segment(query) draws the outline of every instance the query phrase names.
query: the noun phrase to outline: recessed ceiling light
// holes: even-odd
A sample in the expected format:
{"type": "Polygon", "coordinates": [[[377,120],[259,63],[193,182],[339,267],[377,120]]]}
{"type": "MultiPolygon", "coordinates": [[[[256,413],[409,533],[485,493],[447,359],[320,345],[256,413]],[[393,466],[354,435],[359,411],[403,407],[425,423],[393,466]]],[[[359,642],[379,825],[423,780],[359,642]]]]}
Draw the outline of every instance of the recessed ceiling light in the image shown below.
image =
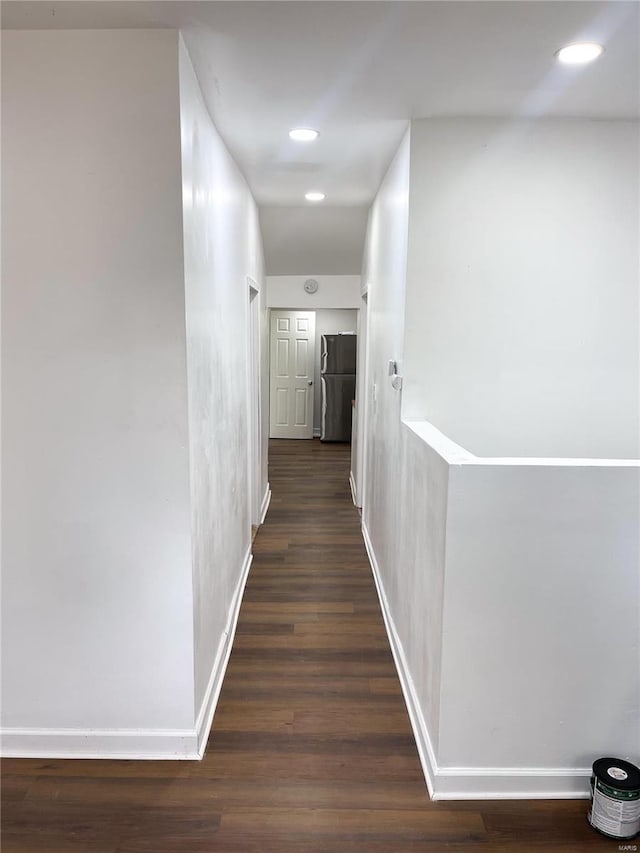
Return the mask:
{"type": "Polygon", "coordinates": [[[294,128],[289,132],[289,136],[293,141],[306,142],[314,141],[319,136],[319,132],[313,129],[307,128],[294,128]]]}
{"type": "Polygon", "coordinates": [[[325,194],[321,192],[315,191],[310,191],[305,194],[305,200],[313,202],[322,202],[325,198],[325,194]]]}
{"type": "Polygon", "coordinates": [[[565,64],[583,64],[594,60],[600,56],[604,51],[604,47],[596,43],[576,43],[564,47],[558,51],[556,55],[559,61],[565,64]]]}

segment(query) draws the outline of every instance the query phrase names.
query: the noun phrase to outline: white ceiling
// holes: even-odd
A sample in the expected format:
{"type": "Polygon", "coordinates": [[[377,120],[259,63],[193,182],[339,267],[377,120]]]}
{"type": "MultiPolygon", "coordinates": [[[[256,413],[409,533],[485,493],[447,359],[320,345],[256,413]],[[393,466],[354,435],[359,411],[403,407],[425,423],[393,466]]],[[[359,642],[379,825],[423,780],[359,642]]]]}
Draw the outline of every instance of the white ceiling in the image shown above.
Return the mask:
{"type": "MultiPolygon", "coordinates": [[[[287,274],[301,259],[301,245],[323,251],[319,242],[313,243],[314,222],[329,220],[330,214],[304,214],[299,220],[295,259],[282,244],[293,206],[305,206],[304,191],[320,188],[328,196],[322,208],[343,207],[340,234],[344,244],[337,254],[352,266],[339,272],[360,272],[352,265],[362,246],[364,211],[371,202],[409,119],[442,116],[559,116],[605,118],[638,118],[640,106],[639,50],[640,6],[637,2],[594,2],[535,0],[381,2],[322,0],[195,2],[166,0],[142,2],[38,2],[3,0],[2,27],[117,27],[168,26],[181,28],[213,119],[248,181],[262,211],[268,269],[273,274],[287,274]],[[603,57],[588,67],[574,68],[558,65],[553,54],[561,45],[582,40],[599,41],[607,47],[603,57]],[[303,145],[290,142],[286,132],[295,125],[316,127],[322,134],[317,142],[303,145]]],[[[310,263],[294,272],[329,272],[315,267],[310,263]]]]}
{"type": "Polygon", "coordinates": [[[260,221],[265,251],[265,262],[269,274],[280,275],[321,274],[325,275],[360,274],[368,214],[368,206],[341,206],[309,205],[305,207],[280,205],[260,207],[260,221]]]}

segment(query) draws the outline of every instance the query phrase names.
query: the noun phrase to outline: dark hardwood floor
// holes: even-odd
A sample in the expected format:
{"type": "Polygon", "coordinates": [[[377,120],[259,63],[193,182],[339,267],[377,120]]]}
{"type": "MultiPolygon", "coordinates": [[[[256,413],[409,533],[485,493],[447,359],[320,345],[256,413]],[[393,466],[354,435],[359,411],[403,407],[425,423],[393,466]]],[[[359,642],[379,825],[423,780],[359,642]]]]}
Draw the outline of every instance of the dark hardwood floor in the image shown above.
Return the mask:
{"type": "Polygon", "coordinates": [[[388,643],[348,484],[349,447],[313,441],[271,441],[270,475],[273,497],[269,514],[254,543],[255,558],[246,590],[233,649],[205,758],[202,762],[161,762],[62,760],[5,760],[2,769],[2,853],[204,853],[209,850],[230,853],[337,853],[495,851],[618,851],[618,842],[600,838],[586,823],[586,801],[430,802],[388,643]]]}

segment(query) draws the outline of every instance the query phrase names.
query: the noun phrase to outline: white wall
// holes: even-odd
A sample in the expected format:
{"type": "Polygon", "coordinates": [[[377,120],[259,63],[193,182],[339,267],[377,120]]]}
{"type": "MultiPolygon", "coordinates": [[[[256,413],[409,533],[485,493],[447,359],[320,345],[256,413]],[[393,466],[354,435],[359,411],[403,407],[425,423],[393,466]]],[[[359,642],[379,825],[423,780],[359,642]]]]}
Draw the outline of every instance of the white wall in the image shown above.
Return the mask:
{"type": "MultiPolygon", "coordinates": [[[[180,168],[180,141],[176,34],[165,31],[6,31],[2,33],[3,453],[2,726],[19,729],[41,755],[53,738],[81,751],[87,740],[69,730],[99,730],[114,743],[121,729],[155,730],[181,730],[193,725],[192,605],[180,168]]],[[[11,750],[12,736],[5,731],[4,745],[11,750]]]]}
{"type": "Polygon", "coordinates": [[[598,755],[615,754],[637,763],[640,752],[640,612],[640,580],[637,570],[640,559],[640,482],[638,462],[591,464],[543,460],[484,460],[470,455],[425,421],[402,424],[398,469],[400,516],[394,571],[388,578],[373,543],[376,531],[367,525],[368,548],[380,583],[389,626],[429,787],[436,798],[586,797],[591,764],[598,755]]]}
{"type": "Polygon", "coordinates": [[[267,307],[272,308],[296,308],[302,310],[335,309],[358,309],[360,305],[360,275],[324,275],[309,273],[304,275],[267,276],[267,307]],[[313,294],[307,294],[304,290],[304,282],[311,277],[318,282],[318,290],[313,294]]]}
{"type": "Polygon", "coordinates": [[[404,415],[426,419],[477,455],[628,458],[640,456],[639,297],[639,189],[640,149],[637,122],[565,120],[516,123],[503,120],[419,120],[412,125],[411,186],[404,415]]]}
{"type": "MultiPolygon", "coordinates": [[[[640,483],[638,463],[475,457],[427,422],[401,420],[399,391],[394,391],[387,373],[388,359],[398,360],[401,372],[418,382],[414,363],[418,329],[423,338],[431,329],[425,305],[418,305],[416,293],[404,294],[408,223],[409,152],[409,138],[405,138],[372,207],[363,267],[369,295],[369,386],[359,390],[358,406],[368,403],[368,420],[358,438],[366,440],[363,530],[429,788],[436,798],[555,797],[587,795],[590,763],[601,753],[619,754],[637,763],[640,753],[639,590],[640,535],[640,483]]],[[[409,243],[408,260],[425,250],[409,243]]],[[[460,246],[449,245],[449,254],[461,253],[460,246]]],[[[443,359],[455,357],[443,345],[443,359]]],[[[453,335],[449,345],[461,346],[453,335]]]]}
{"type": "Polygon", "coordinates": [[[590,764],[601,755],[619,755],[637,763],[640,753],[640,527],[640,468],[628,466],[532,465],[524,463],[482,464],[451,465],[449,479],[439,751],[439,767],[460,767],[489,768],[549,769],[549,784],[561,790],[564,780],[586,794],[590,764]],[[574,768],[580,771],[573,780],[559,777],[574,768]]]}
{"type": "Polygon", "coordinates": [[[326,334],[341,332],[357,332],[358,313],[354,310],[339,309],[335,310],[325,309],[319,309],[315,311],[316,319],[315,361],[314,382],[314,434],[319,435],[321,427],[322,402],[321,393],[321,335],[326,334]]]}
{"type": "Polygon", "coordinates": [[[216,673],[229,615],[250,548],[251,522],[248,486],[248,419],[247,397],[249,313],[247,275],[260,286],[263,278],[262,250],[256,206],[245,181],[222,142],[207,111],[187,51],[180,42],[180,110],[182,147],[185,281],[193,533],[194,622],[196,709],[200,710],[208,699],[207,687],[216,673]]]}
{"type": "Polygon", "coordinates": [[[371,210],[364,264],[368,286],[369,388],[359,389],[358,412],[362,411],[364,392],[368,394],[368,425],[361,424],[360,442],[366,443],[366,476],[363,500],[363,524],[367,543],[394,625],[397,642],[411,678],[421,711],[437,748],[440,693],[440,666],[442,635],[442,601],[444,578],[444,546],[448,479],[446,462],[400,422],[401,394],[392,387],[388,372],[388,360],[395,360],[402,364],[408,221],[410,134],[407,133],[383,182],[371,210]]]}
{"type": "Polygon", "coordinates": [[[368,377],[369,385],[369,420],[367,432],[366,489],[364,500],[364,520],[371,533],[383,573],[390,582],[397,551],[396,539],[399,516],[399,485],[397,481],[400,437],[400,394],[392,388],[388,373],[388,360],[396,360],[402,363],[407,244],[409,181],[409,137],[407,133],[386,175],[370,213],[364,265],[367,270],[368,293],[369,353],[368,377]]]}
{"type": "MultiPolygon", "coordinates": [[[[184,46],[175,31],[8,32],[3,34],[3,345],[3,487],[6,511],[3,518],[2,731],[4,754],[115,757],[196,757],[203,750],[225,667],[250,556],[248,433],[249,276],[261,287],[264,276],[257,210],[246,184],[210,122],[184,46]]],[[[266,427],[259,464],[266,492],[266,427]]],[[[262,325],[267,314],[261,292],[262,325]]]]}

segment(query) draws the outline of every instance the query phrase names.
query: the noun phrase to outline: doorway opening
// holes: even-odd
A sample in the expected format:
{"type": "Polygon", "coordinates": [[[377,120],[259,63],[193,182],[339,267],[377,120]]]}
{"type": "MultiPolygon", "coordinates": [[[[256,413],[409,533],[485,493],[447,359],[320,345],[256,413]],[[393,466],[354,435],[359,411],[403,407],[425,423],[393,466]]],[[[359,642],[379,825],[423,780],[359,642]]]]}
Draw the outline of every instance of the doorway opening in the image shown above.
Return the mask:
{"type": "MultiPolygon", "coordinates": [[[[331,384],[323,372],[355,372],[355,360],[352,367],[336,366],[334,360],[335,346],[323,368],[323,339],[339,336],[353,336],[354,343],[357,339],[359,310],[355,308],[319,308],[314,311],[290,308],[282,309],[272,308],[270,312],[270,438],[322,438],[323,412],[335,410],[336,393],[340,403],[340,408],[345,408],[349,426],[347,433],[333,439],[348,441],[351,437],[351,403],[355,393],[351,391],[346,402],[341,398],[346,394],[337,394],[337,381],[331,384]],[[304,398],[305,418],[309,418],[313,428],[309,431],[309,421],[305,421],[305,430],[303,435],[300,423],[291,428],[286,421],[292,417],[289,408],[292,404],[289,390],[282,388],[289,385],[285,380],[292,371],[298,384],[293,392],[311,388],[311,394],[304,398]],[[296,335],[292,318],[299,316],[304,318],[314,315],[314,342],[300,343],[300,353],[303,349],[307,358],[312,357],[313,363],[291,367],[287,360],[296,357],[297,340],[308,337],[302,322],[303,333],[296,335]],[[324,379],[329,386],[328,393],[323,394],[324,379]],[[277,411],[279,392],[281,411],[277,411]],[[312,404],[311,413],[305,408],[312,404]],[[279,360],[286,362],[278,365],[279,360]]],[[[298,405],[302,410],[303,396],[299,393],[298,405]]],[[[332,341],[328,345],[332,350],[332,341]]]]}

